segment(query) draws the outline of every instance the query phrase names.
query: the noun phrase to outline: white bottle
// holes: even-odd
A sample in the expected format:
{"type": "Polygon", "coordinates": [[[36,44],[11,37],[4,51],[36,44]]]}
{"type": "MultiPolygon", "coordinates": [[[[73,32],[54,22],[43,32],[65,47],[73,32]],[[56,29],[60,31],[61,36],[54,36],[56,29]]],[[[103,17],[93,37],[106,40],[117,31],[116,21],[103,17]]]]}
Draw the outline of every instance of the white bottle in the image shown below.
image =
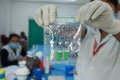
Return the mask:
{"type": "Polygon", "coordinates": [[[44,61],[44,72],[45,74],[49,74],[50,65],[49,62],[49,58],[47,56],[44,61]]]}
{"type": "Polygon", "coordinates": [[[52,39],[50,42],[51,47],[50,50],[50,61],[53,61],[54,59],[54,49],[53,51],[54,41],[52,39]]]}
{"type": "Polygon", "coordinates": [[[32,47],[32,56],[35,56],[36,48],[36,46],[34,44],[32,47]]]}

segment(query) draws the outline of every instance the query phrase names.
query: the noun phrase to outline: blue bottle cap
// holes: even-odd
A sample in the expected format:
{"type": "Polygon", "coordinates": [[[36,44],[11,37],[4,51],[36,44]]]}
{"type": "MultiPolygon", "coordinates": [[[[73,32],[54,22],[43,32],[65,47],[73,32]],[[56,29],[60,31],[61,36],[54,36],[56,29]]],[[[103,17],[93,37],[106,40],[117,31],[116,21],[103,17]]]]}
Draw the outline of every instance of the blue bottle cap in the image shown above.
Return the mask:
{"type": "Polygon", "coordinates": [[[42,78],[42,70],[39,68],[34,68],[33,71],[33,75],[34,75],[36,80],[41,80],[42,78]]]}

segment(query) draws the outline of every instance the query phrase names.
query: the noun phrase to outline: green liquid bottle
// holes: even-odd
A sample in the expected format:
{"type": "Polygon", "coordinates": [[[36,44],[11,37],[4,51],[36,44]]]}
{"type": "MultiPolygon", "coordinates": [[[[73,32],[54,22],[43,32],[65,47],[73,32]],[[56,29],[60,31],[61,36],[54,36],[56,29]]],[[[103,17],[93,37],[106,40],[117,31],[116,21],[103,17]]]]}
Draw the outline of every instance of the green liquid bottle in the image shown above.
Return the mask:
{"type": "Polygon", "coordinates": [[[56,61],[62,61],[63,52],[61,51],[56,51],[56,61]]]}
{"type": "Polygon", "coordinates": [[[69,51],[64,51],[64,56],[63,60],[66,61],[69,59],[69,51]]]}

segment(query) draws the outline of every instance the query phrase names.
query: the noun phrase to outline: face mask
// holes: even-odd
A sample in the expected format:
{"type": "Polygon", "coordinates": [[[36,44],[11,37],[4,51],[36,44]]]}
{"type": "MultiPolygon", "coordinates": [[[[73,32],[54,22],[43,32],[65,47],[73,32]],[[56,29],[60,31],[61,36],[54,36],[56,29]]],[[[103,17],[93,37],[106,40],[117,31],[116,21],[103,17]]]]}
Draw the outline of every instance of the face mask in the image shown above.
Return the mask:
{"type": "Polygon", "coordinates": [[[11,43],[9,44],[10,48],[15,49],[16,49],[21,45],[18,43],[11,43]]]}

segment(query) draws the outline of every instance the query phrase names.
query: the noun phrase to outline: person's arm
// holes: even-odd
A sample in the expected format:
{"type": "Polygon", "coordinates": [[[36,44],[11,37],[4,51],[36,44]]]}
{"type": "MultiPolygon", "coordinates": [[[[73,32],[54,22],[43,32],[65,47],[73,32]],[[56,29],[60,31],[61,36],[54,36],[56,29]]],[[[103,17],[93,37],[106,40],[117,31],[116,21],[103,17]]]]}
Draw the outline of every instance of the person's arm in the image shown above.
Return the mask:
{"type": "Polygon", "coordinates": [[[99,28],[97,29],[102,29],[102,30],[107,32],[108,33],[115,35],[116,39],[120,41],[120,21],[116,19],[115,19],[112,17],[113,11],[110,5],[104,2],[100,1],[94,1],[90,2],[86,4],[81,7],[80,8],[78,11],[76,18],[77,22],[80,22],[82,24],[86,24],[90,26],[90,27],[99,28]]]}
{"type": "Polygon", "coordinates": [[[1,57],[1,61],[2,67],[5,67],[10,65],[14,65],[18,64],[18,60],[9,61],[8,58],[9,53],[4,49],[2,49],[0,53],[1,57]]]}
{"type": "Polygon", "coordinates": [[[120,31],[118,34],[114,35],[116,39],[120,42],[120,31]]]}
{"type": "Polygon", "coordinates": [[[19,61],[23,61],[27,59],[29,57],[26,56],[27,54],[26,50],[23,48],[22,47],[21,56],[22,56],[24,57],[18,60],[19,61]]]}
{"type": "Polygon", "coordinates": [[[23,57],[27,55],[27,53],[25,49],[23,47],[21,53],[21,54],[23,57]]]}

